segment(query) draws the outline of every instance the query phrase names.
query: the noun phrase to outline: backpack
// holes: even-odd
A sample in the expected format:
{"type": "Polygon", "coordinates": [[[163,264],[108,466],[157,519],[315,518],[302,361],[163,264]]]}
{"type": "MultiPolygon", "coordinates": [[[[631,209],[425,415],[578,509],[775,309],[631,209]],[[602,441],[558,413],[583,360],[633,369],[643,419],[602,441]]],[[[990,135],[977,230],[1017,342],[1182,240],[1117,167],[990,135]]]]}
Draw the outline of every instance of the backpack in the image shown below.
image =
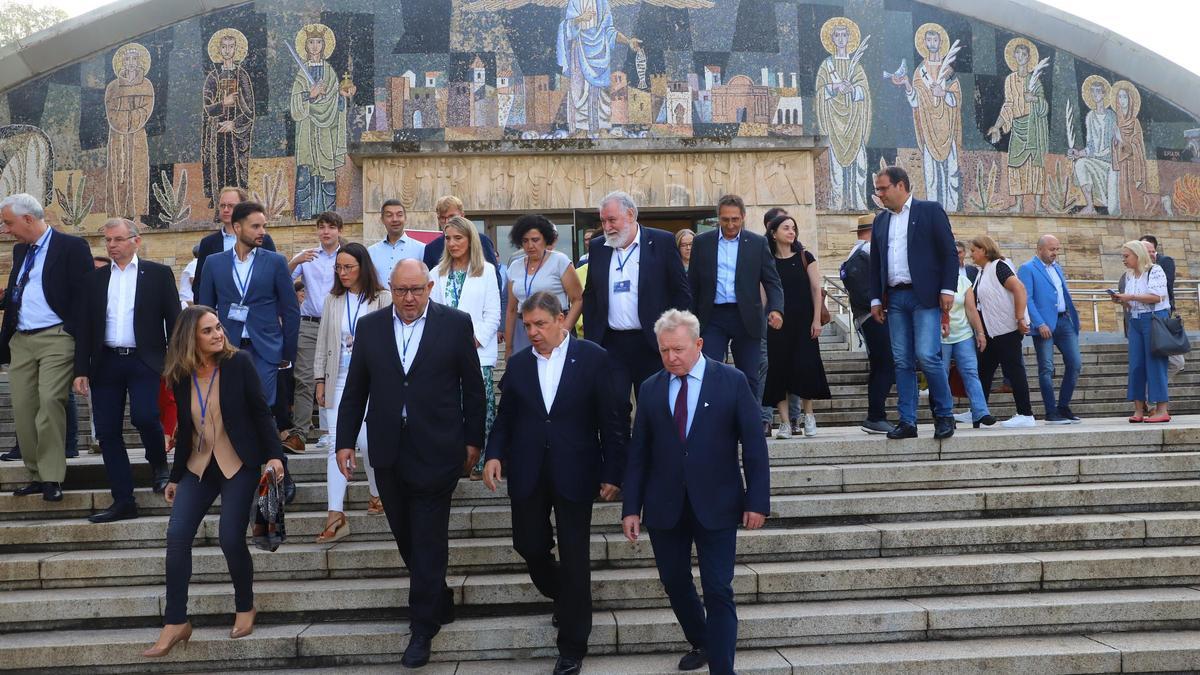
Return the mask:
{"type": "Polygon", "coordinates": [[[870,293],[870,254],[860,248],[840,265],[840,277],[847,293],[852,310],[859,313],[866,313],[870,311],[871,298],[870,293]]]}

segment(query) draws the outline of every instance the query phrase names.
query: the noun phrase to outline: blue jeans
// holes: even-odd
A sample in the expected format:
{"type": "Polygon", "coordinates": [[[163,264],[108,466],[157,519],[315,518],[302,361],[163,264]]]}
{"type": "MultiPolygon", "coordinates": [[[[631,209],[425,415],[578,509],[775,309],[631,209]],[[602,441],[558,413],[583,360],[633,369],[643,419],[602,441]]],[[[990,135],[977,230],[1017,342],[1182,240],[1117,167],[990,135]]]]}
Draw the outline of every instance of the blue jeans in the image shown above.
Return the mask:
{"type": "MultiPolygon", "coordinates": [[[[1168,357],[1154,356],[1150,350],[1150,336],[1152,321],[1150,313],[1144,313],[1137,317],[1129,319],[1128,350],[1129,368],[1127,398],[1132,401],[1150,401],[1161,403],[1169,401],[1167,389],[1167,377],[1168,357]]],[[[1155,315],[1164,317],[1168,315],[1168,310],[1159,310],[1155,315]]]]}
{"type": "Polygon", "coordinates": [[[1047,417],[1060,417],[1060,409],[1069,407],[1081,368],[1081,359],[1078,341],[1078,333],[1069,316],[1059,316],[1051,338],[1043,338],[1034,330],[1033,341],[1037,357],[1039,385],[1047,417]],[[1063,359],[1065,369],[1057,401],[1053,385],[1054,371],[1053,350],[1057,347],[1063,359]]]}
{"type": "Polygon", "coordinates": [[[953,405],[946,369],[942,362],[941,337],[941,310],[937,307],[928,308],[921,305],[913,291],[892,289],[889,293],[887,318],[895,367],[900,422],[916,426],[918,391],[916,371],[918,364],[925,375],[935,416],[947,417],[952,415],[953,405]]]}
{"type": "Polygon", "coordinates": [[[979,379],[975,339],[968,339],[954,344],[942,344],[942,359],[948,376],[952,359],[956,363],[958,372],[961,378],[969,399],[973,421],[977,421],[990,414],[985,395],[979,379]]]}

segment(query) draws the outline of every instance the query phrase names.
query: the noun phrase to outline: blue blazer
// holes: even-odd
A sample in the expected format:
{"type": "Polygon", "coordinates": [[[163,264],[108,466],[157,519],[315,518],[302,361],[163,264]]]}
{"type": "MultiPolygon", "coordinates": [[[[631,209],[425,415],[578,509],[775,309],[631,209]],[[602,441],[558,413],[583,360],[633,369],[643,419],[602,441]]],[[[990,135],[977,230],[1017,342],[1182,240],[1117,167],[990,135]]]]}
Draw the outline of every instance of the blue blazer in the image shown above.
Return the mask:
{"type": "MultiPolygon", "coordinates": [[[[672,233],[639,225],[641,230],[640,259],[638,285],[638,316],[648,345],[657,353],[658,343],[652,327],[666,309],[688,310],[691,304],[690,285],[672,233]]],[[[605,245],[603,236],[595,236],[590,243],[588,273],[583,296],[583,313],[585,338],[601,345],[608,329],[609,275],[613,249],[605,245]]]]}
{"type": "MultiPolygon", "coordinates": [[[[256,259],[248,285],[244,304],[250,306],[246,327],[256,353],[268,362],[294,361],[296,357],[299,328],[299,306],[285,259],[282,255],[259,248],[254,254],[256,259]]],[[[241,301],[241,295],[233,276],[234,249],[207,257],[205,273],[200,279],[196,303],[216,308],[227,336],[236,345],[241,338],[243,322],[228,318],[230,304],[241,301]]]]}
{"type": "MultiPolygon", "coordinates": [[[[1056,329],[1058,317],[1056,309],[1057,294],[1052,280],[1047,273],[1045,266],[1039,258],[1035,257],[1019,267],[1018,276],[1028,292],[1028,301],[1027,306],[1031,321],[1031,330],[1035,331],[1045,324],[1052,332],[1056,329]]],[[[1076,308],[1070,295],[1066,280],[1059,265],[1055,263],[1052,268],[1059,278],[1063,291],[1066,310],[1069,314],[1076,332],[1080,331],[1080,323],[1076,308]]]]}
{"type": "Polygon", "coordinates": [[[695,414],[685,443],[679,439],[668,397],[669,373],[663,369],[643,382],[625,469],[623,516],[642,514],[643,523],[651,529],[671,529],[679,523],[685,495],[698,521],[706,529],[721,529],[740,526],[745,511],[769,514],[770,486],[768,454],[760,416],[760,404],[750,390],[745,376],[733,367],[707,359],[695,414]],[[740,464],[738,454],[739,442],[742,448],[740,464]]]}
{"type": "MultiPolygon", "coordinates": [[[[913,289],[920,304],[927,308],[940,307],[939,296],[943,289],[956,290],[959,271],[956,247],[948,218],[942,206],[938,202],[913,199],[910,209],[907,238],[909,268],[912,278],[913,289]]],[[[874,221],[871,248],[871,298],[886,302],[890,211],[884,209],[877,214],[874,221]]]]}
{"type": "Polygon", "coordinates": [[[622,398],[617,393],[606,350],[591,342],[570,338],[560,381],[551,410],[545,409],[538,376],[536,358],[531,348],[524,348],[510,359],[503,382],[499,409],[487,443],[486,459],[507,460],[508,493],[511,499],[520,500],[530,496],[539,483],[543,470],[548,470],[550,482],[557,494],[572,502],[591,502],[596,496],[601,482],[621,486],[624,453],[629,433],[629,423],[622,398]]]}

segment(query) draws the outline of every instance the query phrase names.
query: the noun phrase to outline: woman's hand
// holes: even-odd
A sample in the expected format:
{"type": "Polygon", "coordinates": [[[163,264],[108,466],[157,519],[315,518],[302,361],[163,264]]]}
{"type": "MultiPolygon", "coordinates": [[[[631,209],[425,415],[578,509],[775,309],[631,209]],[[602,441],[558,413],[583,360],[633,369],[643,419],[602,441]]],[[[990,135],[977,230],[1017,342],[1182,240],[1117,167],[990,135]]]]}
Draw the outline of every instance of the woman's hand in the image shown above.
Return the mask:
{"type": "Polygon", "coordinates": [[[810,338],[813,340],[818,340],[823,331],[823,327],[820,322],[820,317],[814,320],[810,328],[810,338]]]}
{"type": "Polygon", "coordinates": [[[278,459],[270,459],[267,463],[266,467],[264,470],[264,477],[268,470],[274,469],[276,481],[282,484],[284,473],[284,467],[282,461],[278,459]]]}
{"type": "Polygon", "coordinates": [[[981,333],[977,333],[975,337],[978,352],[984,352],[987,347],[987,338],[985,334],[981,333]]]}
{"type": "Polygon", "coordinates": [[[322,408],[326,408],[325,397],[325,382],[321,381],[317,381],[315,387],[315,395],[318,405],[322,408]]]}
{"type": "Polygon", "coordinates": [[[1021,335],[1027,335],[1030,331],[1028,323],[1023,317],[1017,321],[1019,331],[1021,335]]]}
{"type": "Polygon", "coordinates": [[[168,505],[172,505],[175,499],[177,488],[177,483],[173,482],[169,482],[164,491],[164,499],[168,505]]]}

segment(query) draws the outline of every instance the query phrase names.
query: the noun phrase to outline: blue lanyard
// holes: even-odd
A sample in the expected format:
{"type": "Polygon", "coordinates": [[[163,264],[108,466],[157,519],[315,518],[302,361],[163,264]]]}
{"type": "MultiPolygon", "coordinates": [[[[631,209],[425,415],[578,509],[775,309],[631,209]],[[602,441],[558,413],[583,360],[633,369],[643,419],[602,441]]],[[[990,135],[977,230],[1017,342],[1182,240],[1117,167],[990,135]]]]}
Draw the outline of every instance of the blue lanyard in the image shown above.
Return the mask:
{"type": "Polygon", "coordinates": [[[545,256],[542,260],[537,269],[533,273],[532,278],[529,274],[529,264],[528,257],[526,257],[525,264],[525,269],[526,275],[524,282],[525,298],[529,297],[533,288],[533,284],[537,274],[546,263],[545,256]]]}
{"type": "Polygon", "coordinates": [[[192,374],[196,394],[200,409],[200,416],[201,420],[200,425],[201,438],[203,438],[203,431],[205,424],[208,403],[210,400],[213,385],[219,373],[219,368],[215,369],[209,381],[206,393],[202,395],[200,389],[196,373],[192,374]]]}
{"type": "Polygon", "coordinates": [[[624,260],[621,259],[619,251],[616,252],[617,264],[617,271],[623,274],[623,270],[635,251],[638,247],[638,243],[634,243],[630,248],[626,254],[624,260]]]}
{"type": "Polygon", "coordinates": [[[248,285],[252,277],[253,270],[257,257],[253,249],[250,253],[250,262],[245,282],[243,282],[237,268],[237,257],[236,250],[234,250],[234,260],[233,271],[237,285],[241,294],[240,301],[244,303],[248,285]]]}
{"type": "Polygon", "coordinates": [[[401,321],[402,352],[401,356],[402,362],[406,358],[408,349],[412,339],[415,334],[417,322],[413,322],[412,329],[407,338],[404,337],[404,331],[405,325],[403,321],[401,321]]]}
{"type": "Polygon", "coordinates": [[[350,294],[346,293],[346,298],[347,314],[349,317],[348,325],[351,338],[355,337],[357,319],[361,311],[364,296],[360,294],[357,299],[358,300],[357,305],[352,314],[350,308],[350,294]]]}

